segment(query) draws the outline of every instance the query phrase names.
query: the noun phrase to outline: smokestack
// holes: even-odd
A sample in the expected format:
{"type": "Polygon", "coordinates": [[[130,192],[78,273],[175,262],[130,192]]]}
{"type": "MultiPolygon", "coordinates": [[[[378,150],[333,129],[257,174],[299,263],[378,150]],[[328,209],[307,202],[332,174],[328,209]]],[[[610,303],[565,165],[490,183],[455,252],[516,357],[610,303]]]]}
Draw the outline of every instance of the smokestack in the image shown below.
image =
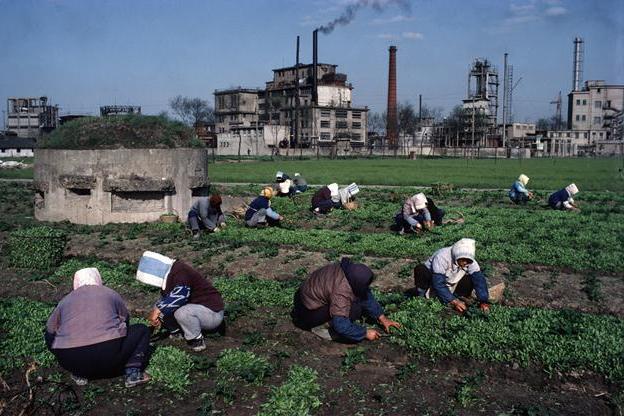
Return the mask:
{"type": "Polygon", "coordinates": [[[317,69],[318,63],[318,29],[313,31],[313,73],[312,96],[312,101],[314,105],[318,105],[318,91],[317,93],[318,79],[317,69]]]}
{"type": "Polygon", "coordinates": [[[386,133],[387,140],[391,146],[396,146],[398,141],[398,122],[397,99],[396,60],[396,53],[397,49],[396,46],[389,46],[389,65],[388,88],[387,118],[386,133]]]}
{"type": "Polygon", "coordinates": [[[582,82],[583,62],[584,48],[584,42],[582,38],[576,37],[574,40],[574,49],[573,72],[573,91],[580,91],[580,85],[582,82]]]}

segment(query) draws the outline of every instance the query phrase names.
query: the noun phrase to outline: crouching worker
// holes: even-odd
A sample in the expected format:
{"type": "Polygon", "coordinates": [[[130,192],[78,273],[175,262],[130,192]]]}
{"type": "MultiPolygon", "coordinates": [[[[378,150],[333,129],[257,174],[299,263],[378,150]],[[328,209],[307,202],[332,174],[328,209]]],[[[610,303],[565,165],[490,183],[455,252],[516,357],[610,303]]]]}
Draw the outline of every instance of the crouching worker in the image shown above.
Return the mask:
{"type": "Polygon", "coordinates": [[[206,347],[202,331],[224,331],[224,303],[220,294],[210,281],[189,265],[179,260],[174,260],[160,254],[146,251],[141,258],[136,275],[138,281],[161,288],[161,297],[152,310],[148,318],[153,327],[158,328],[162,325],[174,337],[179,336],[180,330],[192,351],[203,351],[206,347]]]}
{"type": "Polygon", "coordinates": [[[308,187],[306,179],[298,173],[294,174],[293,184],[295,189],[295,193],[302,193],[306,191],[308,187]]]}
{"type": "Polygon", "coordinates": [[[526,187],[530,178],[522,173],[518,178],[512,185],[511,189],[509,190],[508,195],[511,201],[516,204],[526,204],[529,200],[533,198],[533,193],[529,191],[526,187]]]}
{"type": "Polygon", "coordinates": [[[96,379],[114,377],[125,374],[125,387],[132,387],[150,380],[150,376],[143,371],[148,365],[150,331],[146,325],[140,324],[129,325],[129,313],[120,295],[113,290],[104,286],[98,270],[94,268],[86,268],[75,272],[73,279],[73,290],[61,300],[48,319],[45,336],[46,344],[58,361],[60,366],[70,372],[77,385],[86,385],[89,379],[96,379]]]}
{"type": "Polygon", "coordinates": [[[432,229],[434,225],[431,214],[427,207],[427,199],[424,193],[420,193],[407,198],[401,210],[395,216],[395,222],[400,234],[404,234],[406,232],[418,232],[432,229]]]}
{"type": "Polygon", "coordinates": [[[192,231],[194,239],[200,237],[200,229],[204,229],[210,232],[216,232],[225,226],[225,217],[221,209],[222,199],[220,195],[215,194],[209,197],[200,197],[194,202],[188,214],[188,223],[192,231]]]}
{"type": "Polygon", "coordinates": [[[480,309],[485,312],[489,312],[489,296],[487,282],[475,258],[475,240],[463,238],[451,246],[443,248],[437,251],[423,264],[416,266],[414,273],[415,286],[419,295],[429,298],[435,296],[442,302],[450,305],[461,314],[467,310],[466,304],[456,296],[470,297],[474,288],[477,298],[480,303],[480,309]]]}
{"type": "Polygon", "coordinates": [[[579,191],[576,185],[573,183],[562,189],[550,195],[548,202],[549,206],[553,209],[560,210],[569,210],[580,211],[580,210],[574,201],[573,196],[577,194],[579,191]]]}
{"type": "Polygon", "coordinates": [[[273,196],[273,189],[270,187],[266,187],[261,191],[260,195],[251,202],[245,214],[245,222],[246,226],[251,227],[263,226],[267,225],[272,226],[278,226],[283,217],[273,210],[271,208],[271,204],[270,200],[273,196]]]}
{"type": "Polygon", "coordinates": [[[339,196],[339,189],[338,184],[334,183],[323,187],[316,191],[312,198],[311,203],[313,212],[319,214],[325,214],[329,213],[332,209],[340,207],[339,196]],[[338,202],[333,200],[334,195],[338,202]]]}
{"type": "Polygon", "coordinates": [[[369,329],[355,323],[365,313],[380,323],[388,333],[392,327],[400,328],[400,324],[389,319],[385,316],[382,308],[375,299],[370,289],[373,278],[373,272],[364,264],[352,263],[349,258],[343,258],[341,262],[328,265],[313,272],[302,284],[294,296],[294,307],[291,315],[296,326],[302,329],[311,331],[322,338],[351,343],[359,342],[365,339],[372,341],[377,339],[382,335],[375,329],[369,329]],[[324,326],[327,322],[331,323],[329,330],[324,326]]]}

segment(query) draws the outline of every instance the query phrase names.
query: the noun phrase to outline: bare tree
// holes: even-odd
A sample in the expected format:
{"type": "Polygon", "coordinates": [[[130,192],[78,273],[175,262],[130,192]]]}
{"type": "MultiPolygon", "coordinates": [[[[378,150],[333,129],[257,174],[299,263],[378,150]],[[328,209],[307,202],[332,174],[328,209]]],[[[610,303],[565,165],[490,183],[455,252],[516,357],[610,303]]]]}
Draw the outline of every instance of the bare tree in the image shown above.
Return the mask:
{"type": "Polygon", "coordinates": [[[408,102],[399,103],[398,107],[399,129],[399,133],[403,135],[413,135],[418,127],[418,116],[412,104],[408,102]]]}
{"type": "Polygon", "coordinates": [[[193,126],[201,122],[210,123],[214,122],[214,109],[209,105],[207,101],[200,98],[183,97],[179,95],[169,100],[169,105],[174,114],[180,118],[185,124],[193,126]]]}
{"type": "Polygon", "coordinates": [[[386,126],[385,117],[381,113],[371,112],[368,115],[367,123],[368,127],[368,131],[371,133],[375,133],[381,135],[385,134],[385,124],[386,126]]]}

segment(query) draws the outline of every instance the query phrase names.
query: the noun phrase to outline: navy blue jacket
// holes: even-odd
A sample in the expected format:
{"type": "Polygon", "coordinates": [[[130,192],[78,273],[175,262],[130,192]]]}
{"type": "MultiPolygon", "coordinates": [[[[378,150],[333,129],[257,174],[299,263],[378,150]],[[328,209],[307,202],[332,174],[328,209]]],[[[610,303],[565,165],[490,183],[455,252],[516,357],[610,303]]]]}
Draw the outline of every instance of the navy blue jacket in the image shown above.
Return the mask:
{"type": "Polygon", "coordinates": [[[548,198],[548,203],[551,208],[556,209],[558,208],[557,204],[561,204],[569,199],[569,195],[568,191],[564,188],[550,195],[549,200],[548,198]]]}
{"type": "Polygon", "coordinates": [[[261,209],[268,209],[270,205],[269,203],[269,199],[263,196],[259,196],[250,203],[245,215],[245,221],[250,220],[253,216],[255,212],[261,209]]]}

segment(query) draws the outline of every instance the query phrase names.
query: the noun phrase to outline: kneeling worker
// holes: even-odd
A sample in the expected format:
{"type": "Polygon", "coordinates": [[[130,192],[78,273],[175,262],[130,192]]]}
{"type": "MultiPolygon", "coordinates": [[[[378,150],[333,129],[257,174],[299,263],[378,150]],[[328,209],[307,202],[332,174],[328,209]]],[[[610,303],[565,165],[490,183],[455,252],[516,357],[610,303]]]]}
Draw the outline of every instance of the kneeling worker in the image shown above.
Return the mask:
{"type": "Polygon", "coordinates": [[[188,214],[188,223],[191,228],[194,238],[198,238],[200,235],[200,229],[205,229],[209,232],[216,232],[225,226],[225,217],[221,209],[222,200],[221,196],[217,194],[213,194],[210,198],[206,197],[200,197],[194,202],[188,214]]]}
{"type": "Polygon", "coordinates": [[[323,187],[317,190],[314,194],[311,200],[312,209],[314,213],[326,214],[330,212],[332,209],[340,207],[340,203],[334,201],[332,197],[335,195],[337,198],[339,195],[339,189],[338,184],[334,183],[323,187]]]}
{"type": "Polygon", "coordinates": [[[573,196],[577,194],[579,191],[576,185],[573,183],[562,189],[550,195],[548,202],[549,206],[553,209],[560,210],[569,210],[580,211],[580,210],[574,201],[573,196]]]}
{"type": "Polygon", "coordinates": [[[179,334],[181,330],[188,345],[194,351],[201,351],[206,348],[202,331],[211,331],[223,328],[224,312],[224,302],[218,290],[212,285],[211,281],[187,264],[179,260],[175,260],[159,254],[146,251],[141,258],[136,275],[138,281],[161,288],[161,297],[152,310],[148,318],[153,327],[158,328],[162,325],[173,335],[179,334]]]}
{"type": "Polygon", "coordinates": [[[489,293],[486,279],[475,259],[475,240],[464,238],[452,245],[438,250],[423,264],[416,266],[414,270],[414,280],[418,294],[427,297],[436,296],[445,304],[450,304],[457,311],[463,314],[467,309],[466,304],[455,296],[469,297],[474,289],[481,308],[484,312],[489,312],[489,293]]]}
{"type": "Polygon", "coordinates": [[[395,222],[399,229],[399,233],[402,234],[407,231],[418,232],[423,230],[431,230],[434,225],[431,214],[427,206],[427,199],[424,193],[420,193],[406,199],[401,211],[395,215],[395,222]]]}
{"type": "Polygon", "coordinates": [[[363,264],[354,263],[348,258],[343,258],[340,262],[327,265],[313,272],[302,284],[294,296],[294,307],[291,315],[296,326],[305,330],[311,330],[317,335],[325,339],[336,339],[340,341],[352,343],[367,339],[371,341],[377,339],[382,335],[375,329],[370,329],[352,322],[361,318],[364,312],[382,325],[387,333],[393,327],[399,328],[400,324],[387,318],[382,308],[375,299],[370,289],[373,278],[373,273],[370,268],[363,264]],[[330,321],[329,332],[323,325],[330,321]]]}
{"type": "Polygon", "coordinates": [[[533,193],[527,190],[526,187],[527,183],[528,185],[529,177],[523,174],[521,174],[518,178],[512,185],[511,189],[509,190],[508,195],[511,201],[516,204],[526,204],[528,200],[533,199],[533,193]]]}
{"type": "Polygon", "coordinates": [[[259,225],[266,225],[275,226],[279,225],[283,217],[271,209],[271,205],[270,200],[273,196],[273,189],[270,187],[266,187],[261,191],[260,195],[251,202],[245,214],[245,224],[249,227],[256,227],[259,225]]]}

